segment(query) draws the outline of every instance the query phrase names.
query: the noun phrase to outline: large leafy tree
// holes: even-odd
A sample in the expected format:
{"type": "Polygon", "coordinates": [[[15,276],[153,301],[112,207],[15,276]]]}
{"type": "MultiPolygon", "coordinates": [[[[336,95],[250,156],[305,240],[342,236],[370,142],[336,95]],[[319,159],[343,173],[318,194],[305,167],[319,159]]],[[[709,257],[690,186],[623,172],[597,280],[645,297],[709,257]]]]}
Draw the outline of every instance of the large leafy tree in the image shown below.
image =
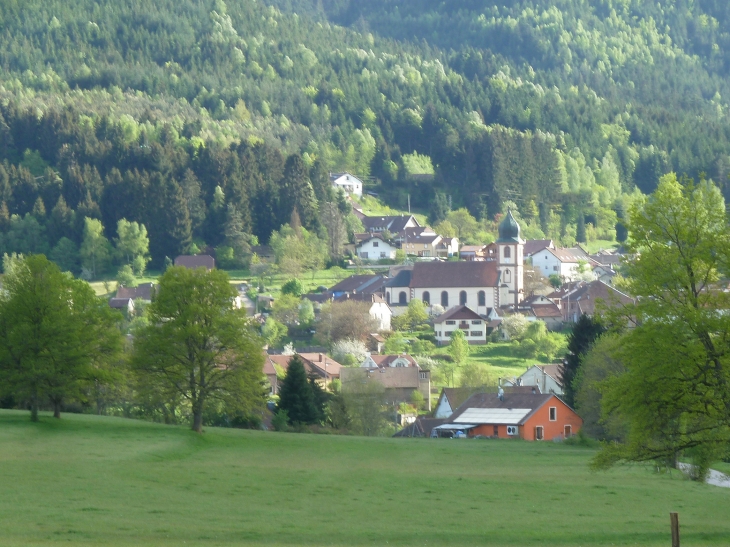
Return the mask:
{"type": "Polygon", "coordinates": [[[723,199],[718,189],[710,182],[678,181],[673,174],[665,176],[651,196],[634,205],[629,216],[629,248],[638,255],[626,268],[626,288],[638,301],[614,313],[614,321],[621,312],[625,321],[636,321],[636,328],[627,330],[616,356],[625,366],[626,372],[607,381],[603,404],[607,414],[618,410],[628,421],[627,443],[606,447],[596,462],[607,465],[617,460],[646,460],[663,459],[673,464],[682,451],[689,451],[703,468],[730,445],[730,317],[726,312],[730,303],[730,295],[722,290],[720,280],[726,276],[730,265],[730,233],[723,199]]]}
{"type": "Polygon", "coordinates": [[[263,404],[262,371],[263,361],[262,342],[245,316],[245,311],[234,308],[231,302],[237,291],[229,284],[228,275],[222,271],[189,270],[182,267],[170,267],[161,278],[156,298],[148,308],[149,325],[141,329],[136,335],[133,362],[138,373],[166,384],[188,402],[192,417],[192,430],[202,432],[203,415],[208,404],[215,401],[222,402],[229,410],[252,411],[263,404]]]}
{"type": "Polygon", "coordinates": [[[118,325],[122,317],[94,294],[93,289],[86,283],[61,272],[57,266],[41,254],[24,258],[5,258],[4,290],[0,299],[0,378],[17,400],[25,400],[30,403],[32,420],[37,422],[39,406],[47,399],[53,404],[55,418],[59,417],[64,400],[81,394],[83,388],[102,376],[101,371],[106,363],[112,361],[121,348],[122,338],[118,325]]]}

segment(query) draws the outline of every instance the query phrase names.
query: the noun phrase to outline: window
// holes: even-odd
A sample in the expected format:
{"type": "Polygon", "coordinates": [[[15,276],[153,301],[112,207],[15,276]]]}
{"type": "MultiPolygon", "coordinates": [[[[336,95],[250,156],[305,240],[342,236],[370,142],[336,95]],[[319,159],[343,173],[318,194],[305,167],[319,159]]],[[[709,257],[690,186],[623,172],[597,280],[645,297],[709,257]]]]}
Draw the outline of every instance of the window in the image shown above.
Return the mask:
{"type": "Polygon", "coordinates": [[[565,425],[564,428],[564,437],[566,438],[570,438],[572,435],[572,429],[571,425],[565,425]]]}
{"type": "Polygon", "coordinates": [[[478,294],[478,306],[486,306],[486,296],[485,291],[479,291],[478,294]]]}
{"type": "Polygon", "coordinates": [[[466,291],[460,291],[459,298],[460,305],[466,305],[467,303],[467,295],[466,291]]]}
{"type": "Polygon", "coordinates": [[[454,331],[444,331],[444,335],[446,338],[450,338],[451,334],[454,331]]]}
{"type": "Polygon", "coordinates": [[[556,421],[557,419],[557,408],[555,407],[549,407],[549,420],[552,421],[556,421]]]}
{"type": "Polygon", "coordinates": [[[428,291],[424,291],[424,292],[422,296],[422,300],[426,305],[430,305],[430,294],[428,291]]]}
{"type": "Polygon", "coordinates": [[[558,266],[556,265],[554,266],[553,267],[553,271],[558,271],[558,266]]]}
{"type": "Polygon", "coordinates": [[[380,252],[380,258],[386,258],[386,253],[384,252],[380,252]]]}
{"type": "Polygon", "coordinates": [[[454,320],[447,320],[446,323],[448,325],[455,325],[456,323],[456,321],[454,320]]]}
{"type": "Polygon", "coordinates": [[[372,247],[379,247],[379,243],[378,241],[374,241],[372,245],[374,246],[372,247]]]}
{"type": "Polygon", "coordinates": [[[422,371],[422,372],[419,373],[419,378],[422,380],[426,380],[427,378],[427,373],[422,371]]]}
{"type": "Polygon", "coordinates": [[[386,295],[386,300],[387,304],[390,304],[391,302],[391,297],[390,292],[387,292],[386,295]]]}
{"type": "Polygon", "coordinates": [[[504,279],[505,283],[511,283],[511,270],[507,269],[504,273],[504,279]]]}
{"type": "Polygon", "coordinates": [[[511,258],[511,248],[509,247],[505,247],[504,250],[504,257],[507,258],[511,258]]]}
{"type": "Polygon", "coordinates": [[[481,325],[482,323],[482,321],[480,320],[472,320],[471,323],[473,325],[481,325]]]}
{"type": "Polygon", "coordinates": [[[449,302],[448,292],[446,291],[442,291],[441,296],[441,306],[445,308],[444,309],[448,308],[449,302]]]}
{"type": "Polygon", "coordinates": [[[399,303],[400,305],[404,305],[407,303],[406,300],[406,293],[405,291],[401,291],[399,294],[399,303]]]}
{"type": "Polygon", "coordinates": [[[479,337],[482,335],[481,331],[470,331],[470,336],[473,337],[479,337]]]}
{"type": "Polygon", "coordinates": [[[535,440],[543,440],[543,427],[541,426],[537,426],[535,429],[535,440]]]}
{"type": "Polygon", "coordinates": [[[360,256],[364,259],[368,259],[368,252],[361,252],[360,256]]]}

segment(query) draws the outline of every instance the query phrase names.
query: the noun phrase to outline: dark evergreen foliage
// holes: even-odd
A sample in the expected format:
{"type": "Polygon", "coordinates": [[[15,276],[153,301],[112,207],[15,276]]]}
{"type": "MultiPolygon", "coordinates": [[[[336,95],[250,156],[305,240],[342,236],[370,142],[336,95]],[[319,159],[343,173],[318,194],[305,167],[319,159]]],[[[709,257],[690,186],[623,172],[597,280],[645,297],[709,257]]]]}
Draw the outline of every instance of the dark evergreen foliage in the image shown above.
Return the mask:
{"type": "Polygon", "coordinates": [[[311,384],[308,379],[302,360],[298,355],[294,355],[290,361],[286,375],[280,387],[278,408],[286,411],[290,424],[314,424],[320,419],[321,409],[317,407],[318,402],[311,384]]]}
{"type": "Polygon", "coordinates": [[[583,314],[575,324],[571,333],[568,337],[568,353],[565,358],[561,372],[561,380],[563,385],[564,395],[564,400],[569,406],[573,407],[575,402],[575,392],[573,382],[579,370],[583,356],[587,353],[595,342],[606,330],[599,319],[583,314]]]}

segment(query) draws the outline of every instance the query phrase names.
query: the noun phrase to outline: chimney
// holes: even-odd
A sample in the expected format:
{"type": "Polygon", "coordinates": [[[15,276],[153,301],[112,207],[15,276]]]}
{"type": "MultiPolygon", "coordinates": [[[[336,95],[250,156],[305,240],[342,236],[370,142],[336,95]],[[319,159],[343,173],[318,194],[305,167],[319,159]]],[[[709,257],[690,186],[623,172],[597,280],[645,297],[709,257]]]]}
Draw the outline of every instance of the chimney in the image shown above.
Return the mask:
{"type": "Polygon", "coordinates": [[[323,362],[323,355],[321,352],[319,355],[319,362],[323,362]]]}

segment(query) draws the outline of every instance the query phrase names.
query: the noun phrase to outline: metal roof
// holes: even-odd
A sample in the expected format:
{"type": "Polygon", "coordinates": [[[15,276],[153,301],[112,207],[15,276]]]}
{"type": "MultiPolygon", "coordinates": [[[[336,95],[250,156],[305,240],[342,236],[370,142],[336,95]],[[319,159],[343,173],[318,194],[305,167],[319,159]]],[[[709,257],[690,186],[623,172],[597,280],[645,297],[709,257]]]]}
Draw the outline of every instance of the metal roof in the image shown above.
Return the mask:
{"type": "Polygon", "coordinates": [[[468,408],[454,420],[454,423],[498,424],[515,425],[519,423],[533,409],[507,408],[468,408]]]}
{"type": "Polygon", "coordinates": [[[448,423],[432,428],[438,430],[461,430],[472,429],[478,426],[474,424],[458,424],[448,423]]]}

